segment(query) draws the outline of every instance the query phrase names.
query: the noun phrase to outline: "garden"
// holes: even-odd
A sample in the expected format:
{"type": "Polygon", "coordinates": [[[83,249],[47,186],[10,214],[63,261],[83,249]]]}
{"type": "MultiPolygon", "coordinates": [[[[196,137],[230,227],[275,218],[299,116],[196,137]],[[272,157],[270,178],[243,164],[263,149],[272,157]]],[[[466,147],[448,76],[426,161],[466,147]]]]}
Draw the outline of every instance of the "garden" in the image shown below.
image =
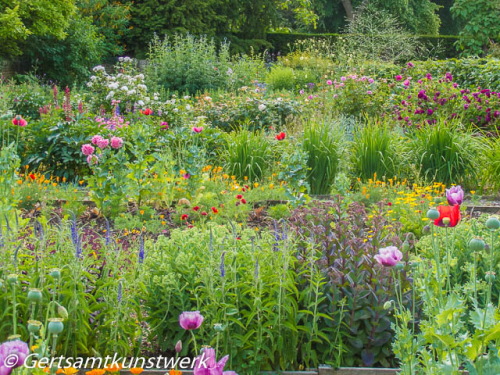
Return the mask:
{"type": "MultiPolygon", "coordinates": [[[[114,56],[96,65],[91,57],[79,56],[63,75],[55,62],[0,81],[0,375],[86,374],[90,375],[158,373],[173,375],[341,374],[346,368],[387,369],[402,375],[500,374],[500,243],[500,54],[498,26],[490,36],[472,38],[467,27],[456,38],[424,38],[407,29],[388,11],[362,3],[341,34],[276,34],[274,40],[290,40],[286,50],[272,50],[267,43],[243,52],[240,37],[222,39],[181,32],[152,36],[141,59],[113,50],[114,56]],[[451,42],[456,55],[451,58],[441,42],[451,42]],[[82,60],[91,66],[80,71],[82,60]]],[[[472,17],[464,1],[456,1],[454,15],[472,17]]],[[[69,42],[36,36],[39,46],[69,42]]],[[[487,14],[500,15],[495,4],[487,14]]],[[[7,8],[5,20],[16,12],[7,8]]],[[[17,47],[6,42],[14,56],[17,47]]]]}

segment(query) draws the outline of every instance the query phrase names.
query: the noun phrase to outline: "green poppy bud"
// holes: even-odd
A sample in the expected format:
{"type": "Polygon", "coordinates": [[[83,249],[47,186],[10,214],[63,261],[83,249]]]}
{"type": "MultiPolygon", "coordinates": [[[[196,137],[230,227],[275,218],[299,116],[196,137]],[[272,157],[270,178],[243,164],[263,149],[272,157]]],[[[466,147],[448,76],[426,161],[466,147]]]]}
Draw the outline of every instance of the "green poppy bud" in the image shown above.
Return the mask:
{"type": "Polygon", "coordinates": [[[30,302],[34,303],[41,302],[42,298],[42,294],[41,290],[37,289],[30,289],[28,293],[27,298],[30,302]]]}
{"type": "Polygon", "coordinates": [[[391,299],[390,301],[386,301],[383,306],[383,307],[385,310],[389,310],[391,308],[392,304],[393,301],[391,299]]]}
{"type": "Polygon", "coordinates": [[[64,306],[59,305],[57,309],[58,314],[61,318],[66,319],[68,319],[68,312],[64,306]]]}
{"type": "Polygon", "coordinates": [[[29,320],[28,323],[28,331],[31,333],[35,334],[39,332],[41,328],[42,324],[40,321],[34,320],[29,320]]]}
{"type": "Polygon", "coordinates": [[[469,247],[472,251],[476,252],[480,252],[484,250],[485,246],[485,242],[481,239],[472,239],[469,243],[469,247]]]}
{"type": "Polygon", "coordinates": [[[432,219],[430,220],[435,220],[439,218],[440,214],[438,210],[434,208],[430,208],[427,212],[427,218],[432,219]]]}
{"type": "Polygon", "coordinates": [[[410,249],[410,245],[407,240],[405,240],[402,245],[402,249],[406,254],[410,249]]]}
{"type": "Polygon", "coordinates": [[[49,319],[48,328],[48,332],[56,335],[62,332],[64,328],[63,319],[59,318],[51,318],[49,319]]]}
{"type": "Polygon", "coordinates": [[[18,334],[14,335],[11,335],[7,337],[7,341],[12,341],[21,339],[21,335],[17,335],[18,334]]]}
{"type": "Polygon", "coordinates": [[[500,227],[500,221],[498,218],[494,217],[490,217],[486,222],[486,227],[491,231],[495,231],[499,229],[500,227]]]}
{"type": "Polygon", "coordinates": [[[395,269],[399,271],[403,270],[404,268],[404,264],[402,262],[398,262],[395,266],[395,269]]]}

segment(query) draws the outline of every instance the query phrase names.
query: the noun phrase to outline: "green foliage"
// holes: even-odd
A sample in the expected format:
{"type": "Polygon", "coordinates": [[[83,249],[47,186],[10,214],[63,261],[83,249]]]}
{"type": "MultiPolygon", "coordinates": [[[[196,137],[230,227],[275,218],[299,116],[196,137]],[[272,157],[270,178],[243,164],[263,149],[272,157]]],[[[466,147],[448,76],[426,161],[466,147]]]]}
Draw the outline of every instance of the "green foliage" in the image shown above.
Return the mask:
{"type": "Polygon", "coordinates": [[[90,74],[91,68],[99,62],[103,53],[102,46],[102,39],[98,36],[96,27],[92,25],[90,18],[77,16],[71,20],[66,31],[67,36],[63,40],[59,40],[51,36],[32,36],[28,39],[28,43],[24,55],[33,67],[46,74],[45,78],[58,82],[62,86],[71,86],[81,84],[87,80],[90,74]]]}
{"type": "Polygon", "coordinates": [[[304,129],[304,135],[302,147],[307,156],[307,165],[309,169],[308,179],[311,194],[327,194],[331,191],[339,166],[341,153],[342,155],[340,133],[332,123],[316,121],[312,121],[307,123],[304,129]]]}
{"type": "MultiPolygon", "coordinates": [[[[374,257],[379,248],[392,245],[400,248],[401,242],[398,236],[399,224],[389,221],[379,210],[381,206],[377,206],[369,216],[363,205],[356,203],[349,203],[339,196],[328,202],[313,201],[310,205],[299,208],[293,211],[290,218],[292,229],[298,234],[297,252],[305,263],[309,263],[308,251],[312,242],[321,248],[322,260],[319,264],[322,272],[328,272],[330,276],[323,288],[331,296],[318,307],[318,311],[332,317],[332,337],[342,338],[336,349],[338,362],[331,363],[336,367],[343,366],[375,366],[392,367],[391,346],[393,316],[383,305],[394,297],[394,286],[396,282],[386,268],[377,265],[374,257]]],[[[401,281],[404,287],[409,285],[404,274],[401,281]]],[[[409,296],[406,292],[402,300],[407,301],[409,296]]]]}
{"type": "Polygon", "coordinates": [[[205,318],[202,327],[195,332],[197,342],[214,347],[221,355],[230,354],[226,368],[247,374],[256,374],[261,370],[281,370],[295,368],[301,365],[316,366],[319,362],[337,357],[335,336],[331,329],[332,319],[329,315],[327,291],[324,285],[326,280],[315,264],[321,253],[313,246],[307,252],[310,262],[299,264],[292,250],[293,239],[286,229],[277,228],[276,235],[266,232],[256,238],[252,230],[232,231],[230,227],[211,226],[198,232],[176,230],[172,232],[172,241],[162,237],[146,259],[148,292],[147,296],[148,322],[152,328],[151,335],[163,350],[172,350],[178,339],[183,342],[182,356],[193,352],[193,342],[189,333],[179,328],[178,317],[183,311],[199,310],[205,318]],[[222,325],[219,331],[213,329],[215,324],[222,325]]]}
{"type": "Polygon", "coordinates": [[[262,131],[256,133],[244,128],[227,134],[227,149],[225,157],[227,165],[228,173],[235,176],[239,181],[243,181],[246,176],[250,182],[262,180],[269,163],[270,151],[270,145],[268,141],[265,137],[262,131]]]}
{"type": "Polygon", "coordinates": [[[117,56],[123,54],[124,48],[122,41],[128,30],[128,26],[130,17],[130,7],[120,2],[108,0],[77,0],[77,6],[82,17],[90,17],[93,23],[97,28],[97,32],[102,38],[102,56],[117,56]]]}
{"type": "Polygon", "coordinates": [[[453,122],[446,124],[442,121],[433,126],[425,126],[414,132],[414,139],[410,142],[413,161],[420,172],[420,176],[427,181],[434,181],[441,182],[448,186],[452,184],[462,184],[473,188],[479,177],[477,173],[479,151],[480,147],[479,141],[470,133],[459,129],[457,123],[453,122]]]}
{"type": "Polygon", "coordinates": [[[500,18],[500,4],[498,1],[482,0],[456,0],[451,9],[453,15],[464,23],[463,29],[460,33],[460,39],[456,44],[458,49],[466,55],[474,55],[478,56],[483,54],[485,49],[489,44],[490,39],[498,38],[500,31],[500,25],[498,21],[500,18]]]}
{"type": "MultiPolygon", "coordinates": [[[[314,39],[327,40],[333,43],[337,42],[340,37],[347,39],[349,38],[349,34],[323,34],[301,33],[286,33],[278,32],[274,33],[268,32],[265,39],[273,45],[273,50],[282,54],[285,54],[294,50],[295,43],[300,40],[314,39]]],[[[416,35],[415,38],[417,43],[425,43],[430,50],[437,49],[436,53],[438,58],[448,58],[457,57],[458,53],[454,47],[454,43],[459,39],[455,36],[442,36],[416,35]]],[[[420,56],[416,56],[417,61],[420,56]]]]}
{"type": "Polygon", "coordinates": [[[269,72],[266,78],[266,82],[272,90],[295,89],[294,74],[294,69],[277,65],[272,67],[269,72]]]}
{"type": "Polygon", "coordinates": [[[8,58],[22,54],[23,42],[30,36],[52,36],[60,40],[66,37],[66,30],[70,22],[70,18],[75,11],[74,0],[35,0],[28,2],[20,0],[15,0],[7,2],[3,1],[0,4],[0,43],[3,47],[0,53],[0,57],[8,58]]]}
{"type": "Polygon", "coordinates": [[[395,132],[391,131],[386,121],[382,123],[378,120],[368,120],[365,125],[361,124],[357,127],[351,147],[351,163],[353,167],[354,176],[358,177],[365,181],[374,177],[375,173],[378,178],[384,178],[388,179],[398,175],[398,167],[400,163],[397,159],[402,157],[401,152],[401,148],[397,141],[399,137],[395,132]]]}
{"type": "Polygon", "coordinates": [[[213,39],[209,39],[205,36],[197,37],[189,34],[185,35],[178,34],[171,38],[167,36],[162,42],[157,36],[153,40],[150,47],[149,62],[147,69],[147,85],[157,90],[176,91],[194,94],[198,91],[216,90],[217,88],[224,87],[230,76],[230,64],[229,45],[225,43],[221,44],[219,52],[213,39]]]}

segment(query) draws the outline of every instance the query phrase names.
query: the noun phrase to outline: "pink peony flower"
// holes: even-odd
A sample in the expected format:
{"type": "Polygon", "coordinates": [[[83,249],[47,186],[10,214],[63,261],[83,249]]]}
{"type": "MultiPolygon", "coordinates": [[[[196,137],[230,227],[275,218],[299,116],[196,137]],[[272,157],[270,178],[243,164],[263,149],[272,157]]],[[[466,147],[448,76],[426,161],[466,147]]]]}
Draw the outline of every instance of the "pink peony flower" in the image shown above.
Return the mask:
{"type": "Polygon", "coordinates": [[[87,159],[87,162],[90,166],[92,163],[96,164],[98,163],[98,159],[97,155],[88,155],[86,161],[87,159]]]}
{"type": "Polygon", "coordinates": [[[98,140],[97,145],[100,149],[104,149],[109,145],[109,141],[108,139],[100,138],[102,139],[98,140]]]}
{"type": "Polygon", "coordinates": [[[387,267],[392,267],[396,265],[402,259],[403,255],[397,247],[393,246],[388,247],[379,249],[379,254],[375,255],[376,261],[380,264],[387,267]]]}
{"type": "Polygon", "coordinates": [[[327,83],[327,85],[332,85],[332,81],[330,80],[328,80],[327,83]]]}
{"type": "Polygon", "coordinates": [[[84,144],[81,149],[82,153],[87,156],[91,155],[93,154],[95,149],[94,148],[92,145],[88,144],[84,144]]]}
{"type": "Polygon", "coordinates": [[[96,135],[92,137],[91,142],[92,144],[96,145],[102,140],[104,139],[99,135],[96,135]]]}
{"type": "Polygon", "coordinates": [[[118,149],[122,147],[123,143],[123,139],[119,137],[115,137],[115,136],[111,138],[111,147],[115,149],[118,149]]]}
{"type": "Polygon", "coordinates": [[[200,313],[199,311],[194,311],[190,312],[188,311],[184,311],[179,317],[179,323],[182,328],[186,330],[190,330],[197,329],[200,327],[203,322],[204,318],[200,313]]]}
{"type": "Polygon", "coordinates": [[[402,76],[400,75],[396,75],[395,77],[396,81],[401,81],[402,80],[402,76]]]}

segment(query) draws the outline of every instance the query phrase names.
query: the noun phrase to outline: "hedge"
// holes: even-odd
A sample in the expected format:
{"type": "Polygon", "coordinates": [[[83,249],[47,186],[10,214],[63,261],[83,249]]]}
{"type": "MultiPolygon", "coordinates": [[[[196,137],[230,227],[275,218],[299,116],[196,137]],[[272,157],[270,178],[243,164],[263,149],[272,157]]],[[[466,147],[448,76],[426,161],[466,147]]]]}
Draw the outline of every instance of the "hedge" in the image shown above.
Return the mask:
{"type": "MultiPolygon", "coordinates": [[[[297,33],[267,33],[266,39],[273,47],[272,52],[277,53],[286,54],[290,52],[296,41],[310,39],[328,39],[334,42],[341,36],[344,37],[348,37],[348,34],[319,34],[297,33]]],[[[417,37],[421,42],[430,47],[435,47],[439,46],[439,53],[435,56],[441,59],[458,57],[459,53],[454,45],[454,43],[458,40],[458,36],[451,36],[441,35],[437,36],[429,35],[419,35],[417,37]]]]}

